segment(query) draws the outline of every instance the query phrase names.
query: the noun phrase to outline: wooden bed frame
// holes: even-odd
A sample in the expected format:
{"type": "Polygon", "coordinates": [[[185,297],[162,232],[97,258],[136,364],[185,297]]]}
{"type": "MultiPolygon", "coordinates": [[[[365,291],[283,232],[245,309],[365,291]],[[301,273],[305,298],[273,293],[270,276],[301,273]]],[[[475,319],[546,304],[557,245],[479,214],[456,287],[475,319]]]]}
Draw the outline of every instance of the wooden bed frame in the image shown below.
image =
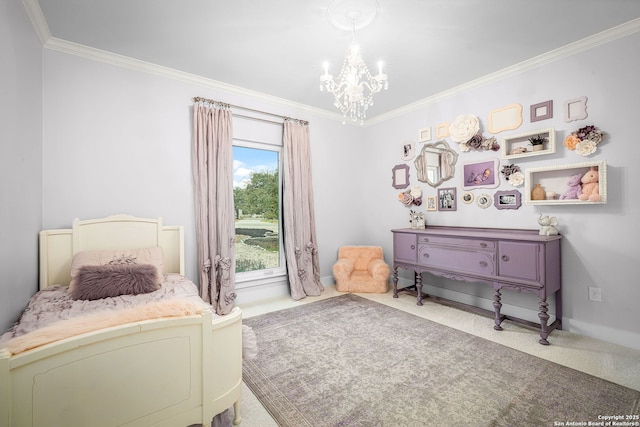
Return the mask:
{"type": "MultiPolygon", "coordinates": [[[[208,426],[214,416],[234,405],[236,416],[233,424],[239,424],[238,406],[242,384],[242,314],[236,307],[229,315],[218,317],[208,312],[197,316],[148,320],[107,328],[62,340],[15,355],[0,349],[0,427],[21,426],[163,426],[170,427],[203,424],[208,426]]],[[[179,226],[163,226],[161,219],[148,219],[116,214],[107,218],[73,222],[72,229],[40,231],[40,289],[55,284],[69,285],[72,256],[79,251],[106,249],[127,249],[159,246],[163,248],[165,273],[184,273],[184,245],[183,228],[179,226]]]]}

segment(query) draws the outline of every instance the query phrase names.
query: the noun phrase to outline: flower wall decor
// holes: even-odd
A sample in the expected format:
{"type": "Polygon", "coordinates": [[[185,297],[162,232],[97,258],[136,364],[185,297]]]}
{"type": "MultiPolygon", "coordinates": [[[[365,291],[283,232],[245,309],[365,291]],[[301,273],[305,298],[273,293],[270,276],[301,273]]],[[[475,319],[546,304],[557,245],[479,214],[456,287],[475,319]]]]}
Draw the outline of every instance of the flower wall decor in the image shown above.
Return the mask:
{"type": "Polygon", "coordinates": [[[476,116],[469,114],[463,114],[456,117],[456,119],[450,124],[449,131],[451,138],[458,143],[463,143],[467,141],[479,132],[479,122],[476,116]]]}
{"type": "Polygon", "coordinates": [[[598,144],[603,140],[606,134],[595,126],[591,125],[587,125],[569,134],[564,141],[564,146],[568,149],[577,153],[583,156],[588,156],[594,153],[597,149],[598,144]]]}
{"type": "Polygon", "coordinates": [[[510,164],[512,165],[504,165],[501,171],[502,174],[505,178],[512,186],[516,187],[522,185],[524,182],[524,175],[521,171],[520,167],[516,165],[510,164]]]}
{"type": "Polygon", "coordinates": [[[422,192],[420,186],[413,186],[412,188],[398,194],[398,199],[401,203],[407,207],[416,206],[422,206],[422,192]]]}

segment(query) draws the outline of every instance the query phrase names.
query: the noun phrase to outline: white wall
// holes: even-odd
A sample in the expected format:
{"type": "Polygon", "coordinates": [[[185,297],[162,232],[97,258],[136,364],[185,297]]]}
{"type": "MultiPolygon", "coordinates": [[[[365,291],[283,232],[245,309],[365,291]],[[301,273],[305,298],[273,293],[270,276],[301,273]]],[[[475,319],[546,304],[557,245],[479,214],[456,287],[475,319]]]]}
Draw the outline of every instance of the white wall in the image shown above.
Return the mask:
{"type": "MultiPolygon", "coordinates": [[[[75,217],[83,219],[124,213],[145,217],[162,217],[165,225],[181,224],[185,226],[187,274],[196,278],[194,219],[191,166],[191,98],[199,96],[310,121],[317,231],[319,243],[321,276],[330,276],[338,245],[359,241],[358,227],[352,225],[360,215],[351,208],[355,198],[345,187],[355,187],[362,172],[352,167],[352,159],[357,156],[361,128],[343,125],[337,121],[256,99],[222,92],[193,84],[123,68],[55,51],[45,50],[44,94],[44,177],[43,220],[45,228],[69,227],[75,217]]],[[[244,129],[236,129],[239,135],[244,129]]]]}
{"type": "Polygon", "coordinates": [[[38,234],[41,228],[42,165],[42,47],[21,3],[17,1],[2,1],[0,5],[0,101],[0,222],[0,294],[0,329],[5,330],[17,319],[29,298],[37,290],[38,234]]]}
{"type": "MultiPolygon", "coordinates": [[[[522,168],[578,163],[589,160],[606,160],[608,175],[608,205],[523,206],[517,210],[484,209],[459,202],[456,212],[426,212],[427,223],[433,225],[523,228],[536,229],[538,214],[557,216],[563,236],[562,247],[564,328],[631,347],[640,348],[640,311],[637,307],[640,291],[637,269],[640,262],[636,239],[640,236],[640,198],[636,197],[634,172],[640,155],[636,117],[640,111],[638,104],[638,81],[640,33],[632,35],[500,81],[425,106],[417,111],[368,127],[364,139],[367,145],[368,181],[366,202],[362,209],[367,212],[366,234],[369,241],[382,243],[388,255],[392,250],[390,229],[408,227],[408,210],[396,201],[397,190],[391,187],[391,168],[401,162],[401,144],[406,140],[417,141],[418,129],[431,125],[434,136],[436,124],[453,121],[458,114],[474,114],[480,119],[483,136],[491,136],[487,129],[487,114],[493,109],[516,103],[523,105],[524,122],[519,129],[496,135],[500,141],[501,136],[552,127],[557,130],[557,149],[555,154],[504,161],[500,165],[515,163],[522,168]],[[587,124],[593,124],[609,134],[595,154],[586,158],[564,149],[562,142],[567,134],[587,124]],[[584,95],[588,97],[588,119],[564,123],[563,102],[584,95]],[[554,119],[530,123],[528,106],[550,99],[554,101],[554,119]],[[603,302],[589,302],[587,287],[601,287],[603,302]]],[[[491,291],[488,287],[455,282],[424,275],[434,294],[442,293],[462,301],[470,301],[490,308],[491,291]],[[441,287],[458,291],[452,294],[441,287]]],[[[499,157],[499,152],[464,152],[459,155],[455,178],[444,183],[440,188],[457,187],[459,194],[462,190],[461,163],[499,157]]],[[[506,314],[529,307],[536,309],[536,297],[503,292],[504,300],[512,305],[502,309],[506,314]]],[[[499,188],[473,191],[475,195],[514,188],[503,180],[499,188]]],[[[418,184],[415,168],[411,160],[411,185],[418,184]]],[[[436,190],[421,183],[425,195],[437,195],[436,190]]],[[[410,276],[403,273],[403,278],[408,282],[410,276]]]]}

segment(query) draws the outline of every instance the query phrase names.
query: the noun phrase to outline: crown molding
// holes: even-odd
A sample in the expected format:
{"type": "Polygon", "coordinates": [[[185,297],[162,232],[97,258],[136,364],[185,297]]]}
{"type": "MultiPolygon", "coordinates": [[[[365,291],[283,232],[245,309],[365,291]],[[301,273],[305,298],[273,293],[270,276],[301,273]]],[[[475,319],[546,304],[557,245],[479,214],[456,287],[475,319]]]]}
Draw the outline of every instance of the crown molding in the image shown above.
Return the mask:
{"type": "Polygon", "coordinates": [[[42,45],[45,45],[46,41],[51,37],[51,33],[43,13],[37,0],[22,0],[23,5],[27,13],[38,36],[42,45]]]}
{"type": "MultiPolygon", "coordinates": [[[[21,0],[42,43],[45,48],[115,65],[121,67],[169,78],[204,87],[259,99],[275,104],[345,123],[344,118],[341,114],[281,98],[188,73],[106,51],[52,37],[48,25],[37,0],[21,0]]],[[[471,81],[366,120],[362,126],[371,126],[415,111],[424,107],[460,94],[472,89],[492,83],[565,58],[595,47],[627,36],[640,31],[640,18],[638,18],[572,43],[471,81]]],[[[347,120],[347,124],[354,124],[347,120]]]]}
{"type": "Polygon", "coordinates": [[[71,54],[92,60],[106,63],[120,67],[168,78],[203,87],[220,90],[228,93],[246,96],[264,101],[335,120],[343,120],[342,115],[315,107],[281,98],[200,76],[121,55],[68,41],[50,37],[44,45],[45,49],[71,54]]]}
{"type": "Polygon", "coordinates": [[[472,89],[486,85],[565,58],[598,46],[630,35],[640,31],[640,18],[638,18],[559,48],[524,61],[514,65],[436,94],[367,120],[364,125],[369,126],[413,112],[428,105],[444,100],[472,89]]]}

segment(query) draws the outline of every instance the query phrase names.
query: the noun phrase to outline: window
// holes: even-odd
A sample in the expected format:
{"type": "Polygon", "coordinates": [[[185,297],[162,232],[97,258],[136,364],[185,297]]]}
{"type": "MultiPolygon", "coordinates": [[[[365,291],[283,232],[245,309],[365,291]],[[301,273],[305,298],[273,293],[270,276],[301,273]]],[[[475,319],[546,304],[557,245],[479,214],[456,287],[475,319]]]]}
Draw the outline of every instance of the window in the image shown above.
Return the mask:
{"type": "Polygon", "coordinates": [[[233,153],[234,187],[236,277],[238,281],[248,281],[273,276],[280,276],[286,274],[281,229],[281,191],[280,156],[281,146],[251,141],[234,139],[233,153]]]}

